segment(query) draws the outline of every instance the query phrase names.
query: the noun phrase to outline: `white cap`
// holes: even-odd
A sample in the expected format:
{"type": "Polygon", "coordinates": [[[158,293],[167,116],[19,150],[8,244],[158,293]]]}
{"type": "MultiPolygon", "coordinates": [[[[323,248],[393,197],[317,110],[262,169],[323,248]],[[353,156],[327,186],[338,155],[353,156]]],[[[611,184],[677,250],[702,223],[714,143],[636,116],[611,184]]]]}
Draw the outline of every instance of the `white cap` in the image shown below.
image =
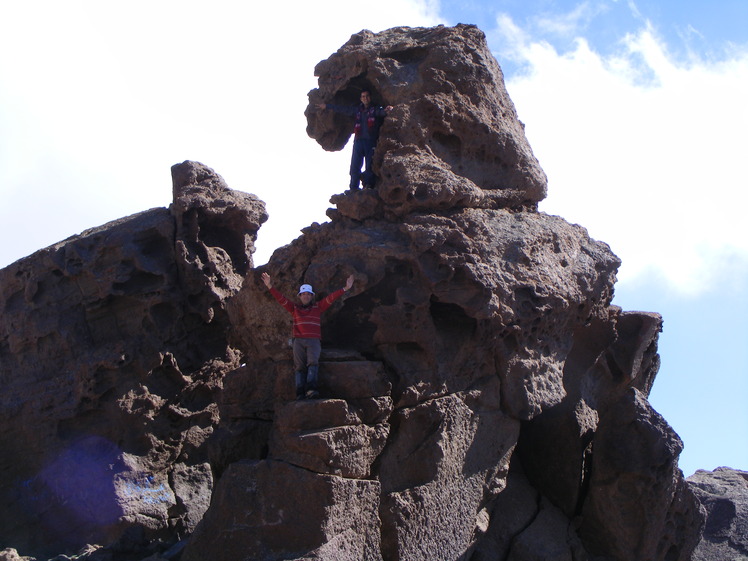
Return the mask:
{"type": "Polygon", "coordinates": [[[313,295],[314,295],[314,293],[311,285],[307,284],[302,284],[299,289],[299,295],[303,293],[309,293],[313,295]]]}

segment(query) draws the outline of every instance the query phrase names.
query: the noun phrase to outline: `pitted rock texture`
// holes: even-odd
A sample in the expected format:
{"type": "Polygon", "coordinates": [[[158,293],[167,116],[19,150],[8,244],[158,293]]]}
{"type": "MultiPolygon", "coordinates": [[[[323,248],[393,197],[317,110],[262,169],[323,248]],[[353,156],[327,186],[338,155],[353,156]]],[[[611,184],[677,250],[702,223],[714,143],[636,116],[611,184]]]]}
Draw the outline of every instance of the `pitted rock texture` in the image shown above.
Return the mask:
{"type": "Polygon", "coordinates": [[[692,561],[748,560],[748,472],[721,467],[711,472],[699,470],[685,481],[704,506],[707,514],[703,537],[694,551],[692,561]]]}
{"type": "Polygon", "coordinates": [[[25,258],[0,271],[0,359],[3,390],[0,400],[0,496],[6,508],[0,509],[0,542],[34,554],[56,553],[90,543],[113,543],[131,526],[143,527],[150,536],[191,532],[208,507],[213,480],[205,444],[219,418],[214,396],[224,372],[238,365],[239,355],[227,345],[226,297],[238,291],[249,268],[257,230],[267,217],[263,203],[252,196],[230,190],[216,173],[201,164],[188,162],[173,167],[175,202],[171,209],[154,209],[90,230],[25,258]]]}
{"type": "Polygon", "coordinates": [[[252,256],[259,226],[268,219],[263,203],[253,195],[229,189],[223,179],[212,170],[198,163],[185,162],[172,168],[173,188],[173,202],[171,210],[176,226],[176,240],[177,262],[182,281],[192,296],[190,303],[202,314],[206,322],[210,322],[226,298],[234,294],[242,282],[242,278],[252,266],[252,256]]]}
{"type": "Polygon", "coordinates": [[[320,86],[309,93],[310,104],[306,111],[308,123],[307,132],[327,150],[341,150],[353,130],[350,118],[315,108],[318,103],[357,105],[361,89],[372,90],[373,103],[395,107],[384,122],[375,156],[375,172],[379,178],[376,189],[381,203],[362,208],[359,199],[366,199],[366,195],[354,192],[349,199],[337,196],[338,213],[355,218],[383,214],[400,216],[415,210],[438,211],[458,207],[483,208],[532,207],[545,197],[547,180],[528,143],[514,106],[505,89],[501,69],[487,47],[484,34],[474,26],[460,25],[454,27],[418,28],[395,28],[376,34],[366,31],[353,35],[345,45],[314,69],[320,86]]]}
{"type": "MultiPolygon", "coordinates": [[[[659,365],[656,345],[662,319],[653,313],[625,312],[610,304],[618,261],[606,244],[591,240],[584,229],[543,213],[484,209],[455,209],[437,214],[412,213],[396,224],[385,219],[341,220],[308,228],[300,239],[277,251],[265,268],[281,291],[290,294],[301,281],[333,290],[351,273],[357,278],[353,290],[323,317],[324,344],[329,348],[354,349],[370,361],[380,362],[392,383],[388,441],[364,477],[380,482],[381,551],[385,559],[462,559],[507,551],[516,559],[538,559],[549,553],[569,559],[590,547],[589,555],[634,560],[641,554],[656,559],[687,559],[697,539],[702,513],[677,468],[679,442],[671,429],[646,407],[646,397],[659,365]],[[513,515],[501,511],[502,495],[511,483],[510,467],[534,489],[526,509],[533,522],[505,535],[498,527],[513,515]],[[648,518],[626,516],[629,498],[595,482],[593,464],[601,474],[610,465],[612,481],[639,481],[638,501],[648,518]],[[621,465],[615,442],[632,445],[632,464],[621,465]],[[649,438],[640,444],[642,427],[628,418],[643,407],[649,438]],[[598,501],[621,518],[615,520],[594,509],[598,501]],[[613,520],[618,541],[602,531],[613,520]],[[568,529],[583,520],[588,535],[568,529]],[[634,394],[634,413],[622,413],[634,394]]],[[[256,270],[226,308],[237,328],[231,341],[247,355],[262,358],[255,375],[285,376],[286,399],[292,399],[291,372],[285,341],[289,328],[288,317],[267,294],[256,270]]],[[[303,457],[272,444],[268,455],[324,474],[326,462],[336,469],[321,447],[303,457]]],[[[327,427],[351,426],[347,407],[339,404],[327,427]]],[[[309,418],[329,416],[333,399],[303,404],[318,411],[309,418]]],[[[286,408],[276,412],[277,431],[289,433],[286,408]]],[[[321,374],[334,364],[338,376],[345,377],[345,362],[322,361],[321,374]]],[[[317,435],[321,430],[310,419],[306,435],[317,435]]],[[[370,439],[359,450],[371,450],[378,440],[370,439]]],[[[329,453],[350,440],[328,444],[329,453]]],[[[243,417],[256,415],[247,403],[243,417]]]]}
{"type": "MultiPolygon", "coordinates": [[[[462,209],[436,215],[409,215],[399,225],[385,221],[335,222],[308,229],[304,237],[276,252],[267,267],[278,286],[290,294],[302,276],[315,287],[339,287],[349,274],[354,274],[358,286],[346,300],[351,305],[335,304],[327,332],[336,346],[356,349],[365,355],[380,354],[389,362],[403,364],[393,391],[397,403],[413,404],[428,397],[465,389],[477,380],[499,374],[504,383],[504,406],[518,419],[529,420],[543,409],[559,402],[563,396],[563,359],[572,348],[574,327],[597,318],[606,326],[617,312],[608,308],[619,261],[606,245],[591,240],[584,229],[544,214],[473,209],[462,209]],[[466,339],[480,344],[462,345],[466,339]]],[[[287,338],[287,321],[254,280],[229,306],[235,325],[259,316],[262,330],[235,330],[236,344],[260,357],[276,351],[287,338]]]]}
{"type": "Polygon", "coordinates": [[[693,550],[699,540],[699,527],[693,525],[702,521],[702,514],[699,503],[693,500],[680,472],[677,468],[677,458],[684,447],[678,436],[650,406],[641,392],[631,387],[601,417],[593,442],[593,454],[589,487],[589,499],[583,504],[580,534],[590,553],[628,560],[649,559],[688,558],[677,552],[693,550]]]}
{"type": "MultiPolygon", "coordinates": [[[[343,195],[330,223],[309,226],[297,240],[277,250],[265,267],[254,269],[251,255],[257,230],[267,217],[261,200],[229,189],[215,172],[193,161],[174,166],[172,209],[155,209],[81,234],[0,270],[0,360],[4,390],[0,397],[0,546],[6,559],[91,549],[75,558],[120,561],[198,560],[451,561],[624,560],[687,561],[700,538],[706,514],[677,466],[681,440],[646,401],[660,364],[656,346],[663,319],[656,313],[624,311],[611,304],[619,259],[583,228],[533,209],[546,187],[506,96],[495,110],[481,105],[505,94],[498,69],[473,26],[360,33],[320,68],[321,90],[310,97],[328,100],[365,85],[398,107],[383,131],[379,189],[343,195]],[[320,299],[354,275],[354,288],[324,313],[319,399],[296,402],[290,346],[291,320],[259,280],[268,271],[277,289],[291,297],[301,283],[311,283],[320,299]],[[404,82],[459,114],[446,125],[421,117],[429,108],[409,97],[404,82]],[[473,147],[464,122],[477,123],[475,134],[491,145],[483,161],[478,149],[455,151],[448,162],[433,140],[473,147]],[[402,174],[387,184],[388,152],[405,162],[402,174]],[[494,111],[507,115],[483,130],[477,121],[494,111]],[[403,123],[424,128],[407,142],[399,131],[403,123]],[[444,52],[455,58],[451,73],[444,52]]],[[[341,146],[346,134],[320,120],[327,147],[341,146]]]]}
{"type": "Polygon", "coordinates": [[[381,560],[377,510],[380,491],[376,481],[317,474],[281,461],[264,460],[260,461],[240,461],[231,465],[217,485],[213,500],[216,507],[209,510],[182,556],[182,561],[280,559],[324,559],[340,561],[381,560]]]}

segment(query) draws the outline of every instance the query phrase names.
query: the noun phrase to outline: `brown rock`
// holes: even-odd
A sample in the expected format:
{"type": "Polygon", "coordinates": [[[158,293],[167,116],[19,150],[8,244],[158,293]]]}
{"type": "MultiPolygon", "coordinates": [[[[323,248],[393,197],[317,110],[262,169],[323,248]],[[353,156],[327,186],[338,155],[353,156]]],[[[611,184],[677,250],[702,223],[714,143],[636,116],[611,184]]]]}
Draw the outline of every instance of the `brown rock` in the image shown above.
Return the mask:
{"type": "MultiPolygon", "coordinates": [[[[662,320],[657,314],[624,311],[610,305],[619,260],[605,244],[591,239],[583,228],[534,210],[545,191],[545,177],[535,162],[481,33],[471,26],[360,33],[318,68],[321,86],[309,99],[344,102],[362,86],[396,107],[384,125],[376,164],[381,180],[376,190],[339,196],[331,223],[311,225],[296,241],[276,251],[266,268],[281,292],[292,293],[302,281],[313,284],[321,298],[355,275],[355,287],[324,314],[320,399],[296,403],[290,347],[291,320],[267,292],[251,262],[255,234],[266,216],[263,204],[251,195],[232,192],[211,169],[191,161],[173,167],[174,203],[81,234],[0,271],[0,450],[0,540],[24,551],[51,555],[92,543],[104,544],[101,556],[175,557],[162,550],[192,533],[182,559],[459,560],[616,559],[687,560],[701,535],[702,513],[676,465],[681,441],[645,400],[660,364],[656,344],[662,320]]],[[[334,115],[307,112],[311,132],[325,148],[340,148],[350,132],[334,115]]]]}
{"type": "Polygon", "coordinates": [[[512,459],[506,482],[506,486],[486,510],[487,518],[486,523],[476,534],[476,541],[472,554],[476,561],[507,558],[516,538],[536,520],[541,506],[541,498],[537,491],[529,482],[522,472],[518,458],[515,454],[512,459]]]}
{"type": "MultiPolygon", "coordinates": [[[[545,214],[469,209],[436,215],[410,215],[397,224],[377,220],[360,223],[333,222],[309,230],[304,237],[276,252],[267,267],[276,284],[287,292],[302,281],[323,287],[339,287],[349,273],[357,278],[352,291],[323,316],[323,344],[340,348],[353,348],[382,361],[394,379],[393,398],[400,405],[411,405],[438,395],[464,390],[478,380],[499,374],[503,383],[501,398],[509,415],[526,420],[564,399],[563,362],[573,344],[575,326],[582,326],[596,317],[607,317],[618,260],[606,245],[589,239],[586,230],[545,214]]],[[[247,326],[234,332],[236,346],[253,356],[288,356],[288,350],[276,342],[286,340],[290,329],[289,318],[257,282],[246,282],[243,290],[227,305],[234,325],[247,326]],[[247,336],[254,332],[248,310],[257,310],[263,327],[262,339],[247,336]]]]}
{"type": "Polygon", "coordinates": [[[215,312],[214,306],[220,306],[225,298],[232,295],[240,288],[244,276],[252,266],[252,256],[259,226],[269,218],[263,205],[255,196],[229,189],[222,178],[211,169],[197,162],[186,161],[172,167],[174,201],[170,209],[176,223],[176,250],[179,257],[177,261],[184,285],[193,297],[191,301],[199,302],[199,309],[205,321],[211,321],[215,312]]]}
{"type": "MultiPolygon", "coordinates": [[[[483,33],[474,26],[460,25],[454,27],[418,28],[395,28],[376,34],[366,31],[356,34],[330,58],[317,64],[315,75],[319,77],[319,87],[309,93],[310,104],[306,111],[308,123],[307,132],[327,150],[341,150],[352,131],[352,125],[345,117],[316,109],[318,103],[357,105],[360,91],[365,88],[371,90],[374,103],[395,106],[383,125],[375,158],[375,171],[379,178],[377,191],[387,213],[401,216],[414,210],[441,211],[454,207],[491,208],[534,206],[546,196],[546,177],[532,153],[513,104],[505,89],[502,72],[487,46],[483,33]]],[[[341,197],[335,200],[340,214],[357,219],[380,215],[382,210],[370,195],[355,193],[355,204],[347,204],[341,197]]]]}
{"type": "Polygon", "coordinates": [[[381,397],[390,395],[392,386],[385,372],[381,362],[363,361],[327,361],[321,360],[319,378],[322,389],[330,395],[349,400],[381,397]]]}
{"type": "Polygon", "coordinates": [[[15,548],[6,548],[0,552],[0,561],[35,561],[35,559],[31,557],[20,556],[15,548]]]}
{"type": "Polygon", "coordinates": [[[504,489],[509,459],[517,437],[518,423],[503,416],[500,411],[489,408],[468,396],[452,395],[397,412],[393,424],[399,428],[390,445],[383,452],[379,474],[383,493],[381,510],[383,555],[389,559],[457,559],[472,546],[476,535],[487,521],[486,506],[504,489]]]}
{"type": "MultiPolygon", "coordinates": [[[[538,513],[531,522],[529,526],[516,536],[512,543],[509,555],[506,557],[507,561],[573,561],[578,558],[574,554],[574,543],[579,541],[571,529],[568,518],[557,508],[544,499],[541,503],[538,513]]],[[[581,547],[576,544],[577,551],[581,547]]]]}
{"type": "Polygon", "coordinates": [[[685,481],[706,510],[706,520],[702,538],[696,547],[692,557],[692,561],[748,560],[748,472],[725,467],[721,467],[711,472],[699,470],[685,481]]]}
{"type": "Polygon", "coordinates": [[[276,432],[271,436],[270,447],[270,457],[323,474],[339,475],[343,477],[364,479],[370,477],[371,466],[383,449],[389,432],[389,427],[386,423],[374,426],[364,425],[350,425],[326,428],[318,431],[276,432]]]}
{"type": "Polygon", "coordinates": [[[292,431],[322,429],[328,427],[362,424],[362,420],[348,403],[341,399],[322,399],[318,400],[301,400],[288,403],[278,409],[273,423],[275,429],[287,432],[292,431]]]}
{"type": "Polygon", "coordinates": [[[384,448],[389,432],[389,424],[381,423],[372,426],[365,423],[356,410],[343,400],[336,399],[292,402],[279,409],[276,415],[270,441],[270,457],[323,474],[339,475],[350,478],[370,478],[371,465],[384,448]]]}
{"type": "Polygon", "coordinates": [[[216,174],[200,164],[186,163],[175,167],[175,203],[171,210],[154,209],[98,227],[42,250],[0,271],[0,358],[3,393],[0,399],[0,502],[11,507],[0,509],[0,541],[38,555],[79,548],[88,543],[113,544],[129,526],[144,527],[150,537],[191,531],[207,507],[213,482],[204,447],[218,420],[214,401],[220,373],[236,368],[237,354],[228,347],[223,300],[238,290],[250,265],[254,236],[266,217],[263,204],[254,197],[229,191],[216,174]]]}
{"type": "Polygon", "coordinates": [[[687,561],[698,541],[704,518],[703,510],[683,479],[682,474],[677,468],[677,458],[682,448],[682,442],[662,418],[652,409],[639,391],[632,388],[622,396],[616,404],[603,415],[593,441],[592,473],[588,495],[584,503],[580,533],[587,549],[594,554],[607,556],[619,560],[668,559],[687,561]]]}
{"type": "Polygon", "coordinates": [[[315,474],[279,461],[243,462],[232,463],[217,485],[210,510],[197,529],[182,556],[182,561],[202,561],[206,559],[217,561],[294,559],[343,561],[380,560],[378,516],[379,486],[377,482],[341,478],[336,476],[315,474]]]}
{"type": "Polygon", "coordinates": [[[587,490],[593,454],[592,441],[597,429],[600,414],[605,411],[632,386],[648,392],[659,365],[657,350],[657,339],[663,320],[658,314],[636,312],[621,312],[620,308],[610,307],[608,316],[594,319],[574,331],[573,344],[564,364],[564,386],[566,394],[559,404],[545,410],[524,426],[518,449],[527,475],[535,486],[571,518],[578,513],[587,490]]]}

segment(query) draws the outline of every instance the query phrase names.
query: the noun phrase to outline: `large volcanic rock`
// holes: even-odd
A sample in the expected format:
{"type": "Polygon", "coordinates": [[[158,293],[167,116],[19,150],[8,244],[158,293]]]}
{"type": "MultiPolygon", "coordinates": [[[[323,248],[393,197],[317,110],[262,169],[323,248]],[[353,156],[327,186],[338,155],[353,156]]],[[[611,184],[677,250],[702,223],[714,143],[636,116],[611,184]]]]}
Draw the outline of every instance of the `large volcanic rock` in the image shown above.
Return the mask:
{"type": "MultiPolygon", "coordinates": [[[[321,87],[310,93],[308,132],[327,149],[340,149],[350,133],[349,122],[315,108],[318,102],[352,103],[363,86],[396,108],[385,121],[377,154],[378,189],[334,196],[333,222],[309,227],[297,241],[275,252],[266,268],[282,291],[291,295],[300,282],[311,283],[322,294],[341,286],[349,274],[356,276],[355,290],[326,314],[324,346],[355,352],[390,379],[392,412],[367,424],[355,414],[357,404],[331,388],[301,416],[299,403],[277,409],[266,461],[285,461],[317,473],[379,482],[378,524],[359,529],[372,532],[363,543],[379,543],[384,559],[569,559],[586,555],[615,559],[687,559],[698,538],[703,514],[677,468],[680,440],[645,401],[660,363],[655,347],[662,320],[657,314],[628,312],[610,306],[618,261],[605,244],[591,240],[583,228],[531,210],[544,194],[544,177],[531,154],[494,62],[479,31],[469,26],[356,34],[340,51],[316,67],[321,87]],[[621,454],[615,445],[630,446],[629,454],[621,454]],[[616,482],[637,492],[629,497],[616,482]]],[[[236,420],[263,415],[279,392],[289,400],[293,396],[287,346],[288,318],[260,285],[258,270],[228,304],[236,347],[256,362],[241,376],[256,388],[236,420]]],[[[190,559],[224,551],[222,525],[206,519],[186,549],[190,559]]],[[[255,559],[274,559],[253,529],[231,535],[255,559]]],[[[359,362],[337,357],[322,360],[321,373],[335,383],[359,362]]],[[[339,533],[303,552],[287,550],[288,558],[335,559],[324,546],[344,540],[339,533]]],[[[274,495],[273,510],[263,514],[293,528],[294,498],[281,501],[274,495]]],[[[230,512],[240,492],[234,483],[230,501],[215,496],[210,512],[230,512]]],[[[257,500],[253,490],[241,495],[239,505],[257,500]]],[[[271,488],[284,483],[278,470],[271,488]]],[[[227,437],[222,444],[230,448],[238,444],[227,437]]]]}
{"type": "Polygon", "coordinates": [[[191,161],[173,167],[174,204],[113,223],[48,248],[1,271],[0,359],[4,389],[0,402],[0,547],[41,555],[101,543],[101,559],[270,560],[628,560],[687,561],[699,539],[706,514],[676,465],[682,442],[646,400],[659,366],[657,343],[663,320],[655,313],[627,312],[610,305],[619,261],[606,244],[591,239],[584,228],[535,210],[545,193],[545,178],[529,148],[496,65],[476,27],[360,32],[317,69],[321,88],[310,93],[309,131],[326,149],[340,149],[349,134],[345,120],[312,109],[318,101],[348,102],[365,86],[396,110],[386,119],[377,153],[378,189],[337,195],[331,222],[310,227],[259,270],[252,266],[253,241],[267,214],[254,196],[231,191],[212,170],[191,161]],[[324,314],[320,400],[294,401],[289,317],[259,281],[265,270],[288,296],[303,282],[314,285],[320,298],[354,275],[356,285],[324,314]]]}
{"type": "MultiPolygon", "coordinates": [[[[307,109],[308,133],[327,150],[341,150],[352,131],[352,123],[344,116],[316,109],[318,102],[356,105],[361,89],[370,89],[375,103],[394,106],[383,126],[375,159],[375,171],[380,178],[377,190],[388,214],[402,215],[413,210],[441,210],[458,207],[490,208],[534,206],[545,197],[547,180],[530,148],[512,102],[505,89],[501,69],[487,47],[483,33],[474,26],[460,25],[454,28],[440,27],[424,29],[396,28],[377,34],[365,30],[353,36],[341,49],[314,69],[320,86],[309,94],[310,104],[307,109]]],[[[339,212],[357,217],[382,210],[347,204],[345,200],[336,200],[339,212]]]]}
{"type": "Polygon", "coordinates": [[[37,554],[56,553],[90,543],[113,543],[131,526],[143,527],[151,537],[190,533],[208,506],[213,480],[205,444],[219,418],[215,398],[223,373],[238,366],[239,355],[229,347],[225,300],[240,289],[244,276],[251,268],[256,232],[267,217],[263,203],[253,196],[231,191],[211,169],[188,162],[174,167],[174,203],[171,209],[154,209],[88,231],[43,250],[0,271],[0,377],[3,389],[0,399],[0,543],[37,554]]]}
{"type": "Polygon", "coordinates": [[[748,560],[748,472],[722,467],[712,472],[700,470],[686,480],[688,484],[706,509],[707,517],[702,539],[694,552],[692,561],[748,560]]]}

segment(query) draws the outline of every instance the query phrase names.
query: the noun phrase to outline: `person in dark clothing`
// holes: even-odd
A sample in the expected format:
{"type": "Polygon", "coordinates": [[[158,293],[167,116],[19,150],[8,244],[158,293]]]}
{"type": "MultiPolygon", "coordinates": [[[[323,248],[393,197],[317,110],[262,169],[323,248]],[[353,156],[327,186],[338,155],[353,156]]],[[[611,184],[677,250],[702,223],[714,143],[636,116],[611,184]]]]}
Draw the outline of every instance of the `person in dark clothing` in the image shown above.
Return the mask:
{"type": "Polygon", "coordinates": [[[298,296],[301,304],[295,304],[286,298],[272,286],[271,276],[265,272],[260,276],[263,282],[272,295],[293,317],[293,352],[297,399],[306,398],[313,399],[318,397],[318,365],[321,352],[321,314],[325,311],[341,296],[353,287],[354,275],[349,276],[344,287],[330,294],[319,302],[314,302],[314,294],[311,284],[301,284],[298,296]]]}
{"type": "Polygon", "coordinates": [[[324,110],[329,109],[339,113],[355,117],[353,150],[350,169],[351,180],[349,186],[351,190],[358,190],[360,181],[367,188],[373,188],[376,178],[372,171],[372,163],[373,155],[377,142],[382,121],[393,108],[392,106],[375,106],[371,104],[371,93],[367,90],[363,90],[360,95],[361,103],[357,106],[345,106],[321,103],[317,105],[317,109],[324,110]],[[364,163],[364,173],[360,171],[364,163]]]}

